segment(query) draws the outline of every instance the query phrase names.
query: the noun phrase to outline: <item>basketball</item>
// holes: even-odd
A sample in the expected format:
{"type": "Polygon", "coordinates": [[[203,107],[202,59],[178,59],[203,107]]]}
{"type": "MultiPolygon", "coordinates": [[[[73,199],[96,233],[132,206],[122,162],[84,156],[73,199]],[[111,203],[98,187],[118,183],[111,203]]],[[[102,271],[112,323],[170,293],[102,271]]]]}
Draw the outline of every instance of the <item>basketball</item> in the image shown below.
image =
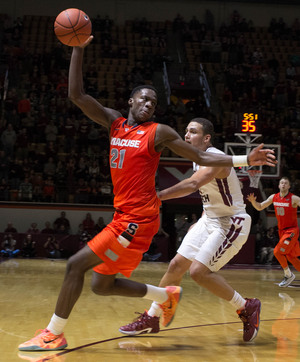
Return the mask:
{"type": "Polygon", "coordinates": [[[78,46],[84,43],[88,39],[91,34],[92,29],[92,25],[88,15],[81,10],[75,8],[71,8],[63,11],[56,17],[54,25],[54,31],[58,39],[64,44],[70,46],[78,46]]]}

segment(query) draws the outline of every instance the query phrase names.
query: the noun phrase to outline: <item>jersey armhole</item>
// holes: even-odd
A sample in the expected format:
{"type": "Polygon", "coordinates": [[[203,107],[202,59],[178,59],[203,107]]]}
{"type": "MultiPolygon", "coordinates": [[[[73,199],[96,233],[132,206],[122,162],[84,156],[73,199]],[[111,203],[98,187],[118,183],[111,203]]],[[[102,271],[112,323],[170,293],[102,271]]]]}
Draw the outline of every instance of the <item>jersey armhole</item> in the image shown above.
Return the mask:
{"type": "Polygon", "coordinates": [[[155,156],[159,155],[162,153],[155,150],[155,139],[156,131],[158,124],[159,123],[154,123],[149,135],[148,144],[148,150],[150,155],[155,156]]]}

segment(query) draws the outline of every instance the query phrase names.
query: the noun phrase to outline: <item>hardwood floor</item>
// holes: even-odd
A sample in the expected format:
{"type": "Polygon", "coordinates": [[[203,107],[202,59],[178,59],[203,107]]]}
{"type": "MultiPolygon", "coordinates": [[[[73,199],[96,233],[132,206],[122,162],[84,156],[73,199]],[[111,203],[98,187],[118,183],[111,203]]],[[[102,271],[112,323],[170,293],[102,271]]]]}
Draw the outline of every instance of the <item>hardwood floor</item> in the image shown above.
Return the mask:
{"type": "MultiPolygon", "coordinates": [[[[66,261],[55,261],[40,259],[11,259],[0,263],[0,309],[1,313],[0,326],[0,361],[5,362],[25,360],[29,361],[76,362],[116,362],[141,361],[150,362],[205,361],[232,362],[241,361],[252,362],[278,361],[291,362],[300,361],[300,274],[295,271],[296,279],[289,288],[279,288],[277,284],[281,281],[283,274],[279,267],[250,269],[232,266],[219,272],[243,297],[258,297],[262,303],[261,321],[259,333],[255,341],[247,344],[242,341],[242,324],[232,306],[227,302],[218,298],[196,285],[187,274],[182,281],[183,296],[178,308],[176,316],[171,326],[157,334],[142,335],[138,337],[127,337],[118,332],[119,327],[133,320],[136,316],[133,312],[142,312],[150,307],[150,302],[142,299],[119,297],[100,297],[93,294],[89,288],[91,272],[87,273],[83,292],[71,315],[65,330],[65,334],[69,345],[65,351],[43,353],[35,352],[19,352],[17,348],[19,344],[31,338],[37,329],[46,327],[53,313],[57,297],[64,275],[66,261]]],[[[167,267],[167,263],[157,263],[143,262],[133,274],[131,279],[157,285],[167,267]]]]}

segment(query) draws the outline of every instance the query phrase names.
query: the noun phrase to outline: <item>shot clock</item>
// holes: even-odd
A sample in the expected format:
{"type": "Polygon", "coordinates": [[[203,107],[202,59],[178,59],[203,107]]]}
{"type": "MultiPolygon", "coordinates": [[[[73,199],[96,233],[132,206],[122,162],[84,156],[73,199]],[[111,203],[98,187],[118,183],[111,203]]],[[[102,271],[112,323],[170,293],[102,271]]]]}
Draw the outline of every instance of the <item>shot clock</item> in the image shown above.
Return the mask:
{"type": "Polygon", "coordinates": [[[258,113],[252,112],[244,112],[240,114],[239,121],[238,132],[246,134],[256,134],[260,133],[260,126],[259,117],[258,113]]]}

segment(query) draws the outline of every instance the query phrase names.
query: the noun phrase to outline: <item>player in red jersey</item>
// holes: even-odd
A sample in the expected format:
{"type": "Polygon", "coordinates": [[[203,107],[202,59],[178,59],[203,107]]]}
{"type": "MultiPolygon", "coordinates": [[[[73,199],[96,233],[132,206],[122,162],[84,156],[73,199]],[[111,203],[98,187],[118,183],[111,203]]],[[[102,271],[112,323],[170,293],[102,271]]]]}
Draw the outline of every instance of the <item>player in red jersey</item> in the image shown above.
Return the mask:
{"type": "Polygon", "coordinates": [[[65,348],[67,344],[63,331],[73,307],[81,294],[85,272],[94,267],[92,279],[92,290],[99,295],[113,295],[144,298],[158,301],[164,313],[170,314],[170,304],[174,313],[181,294],[181,288],[174,286],[160,288],[122,278],[116,278],[117,272],[129,277],[142,259],[143,253],[148,250],[152,239],[158,230],[160,201],[157,196],[155,188],[155,176],[162,150],[167,147],[172,151],[201,165],[220,166],[242,166],[249,163],[255,165],[265,164],[273,166],[276,162],[273,150],[262,149],[263,145],[251,151],[248,156],[231,156],[211,154],[198,150],[182,140],[179,134],[169,126],[151,122],[157,103],[157,93],[154,87],[147,85],[136,87],[132,92],[128,101],[129,109],[128,119],[123,118],[120,112],[103,106],[95,99],[84,92],[82,72],[84,47],[93,39],[92,35],[84,45],[73,48],[69,72],[69,97],[89,118],[108,129],[110,133],[110,165],[114,194],[114,205],[116,210],[112,222],[96,236],[83,248],[68,260],[65,277],[57,302],[55,311],[47,328],[35,337],[19,346],[19,350],[57,350],[65,348]]]}
{"type": "Polygon", "coordinates": [[[300,271],[300,261],[297,256],[300,256],[300,248],[298,239],[299,237],[299,229],[297,219],[297,207],[300,207],[300,197],[297,196],[289,192],[290,186],[290,180],[286,177],[282,177],[279,182],[279,193],[270,195],[266,200],[261,203],[257,202],[253,193],[246,198],[250,201],[254,208],[260,211],[264,209],[273,203],[278,224],[278,231],[280,240],[274,249],[274,255],[277,259],[282,267],[284,272],[284,278],[279,284],[280,287],[286,287],[291,284],[295,277],[295,276],[291,271],[288,265],[288,261],[294,266],[297,271],[300,271]]]}

